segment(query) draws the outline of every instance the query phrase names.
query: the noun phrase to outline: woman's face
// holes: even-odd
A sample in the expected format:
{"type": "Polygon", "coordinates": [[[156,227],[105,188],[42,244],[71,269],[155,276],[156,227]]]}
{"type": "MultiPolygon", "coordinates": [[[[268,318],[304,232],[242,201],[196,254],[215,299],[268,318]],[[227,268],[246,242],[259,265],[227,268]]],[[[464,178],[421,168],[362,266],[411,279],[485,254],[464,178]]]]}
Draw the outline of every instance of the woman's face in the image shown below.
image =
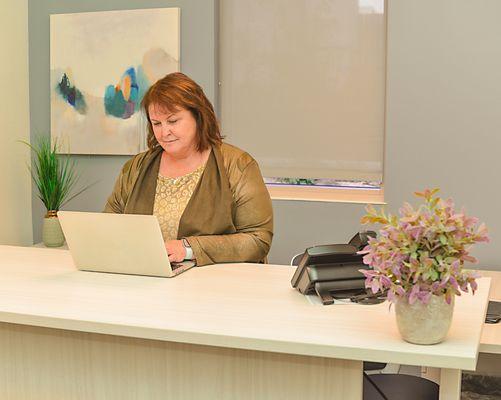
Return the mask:
{"type": "Polygon", "coordinates": [[[170,155],[180,157],[188,156],[196,151],[197,141],[197,129],[196,122],[191,112],[186,109],[179,107],[177,110],[171,111],[153,104],[148,107],[148,112],[154,134],[156,139],[162,148],[170,155]]]}

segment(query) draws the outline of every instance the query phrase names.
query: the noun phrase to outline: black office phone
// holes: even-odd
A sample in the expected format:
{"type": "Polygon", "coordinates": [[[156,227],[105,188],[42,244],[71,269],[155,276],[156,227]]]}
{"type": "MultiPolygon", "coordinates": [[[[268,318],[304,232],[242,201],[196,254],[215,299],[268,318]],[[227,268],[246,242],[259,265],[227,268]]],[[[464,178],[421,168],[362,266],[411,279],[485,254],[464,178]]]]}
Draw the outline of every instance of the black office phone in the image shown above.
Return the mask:
{"type": "Polygon", "coordinates": [[[359,295],[365,292],[365,276],[358,270],[370,268],[363,263],[363,255],[358,254],[359,250],[363,249],[370,237],[377,237],[375,232],[369,231],[357,233],[348,244],[334,244],[315,246],[306,249],[292,278],[291,282],[292,286],[304,294],[311,294],[316,293],[321,299],[323,304],[332,304],[335,298],[345,298],[359,295]]]}

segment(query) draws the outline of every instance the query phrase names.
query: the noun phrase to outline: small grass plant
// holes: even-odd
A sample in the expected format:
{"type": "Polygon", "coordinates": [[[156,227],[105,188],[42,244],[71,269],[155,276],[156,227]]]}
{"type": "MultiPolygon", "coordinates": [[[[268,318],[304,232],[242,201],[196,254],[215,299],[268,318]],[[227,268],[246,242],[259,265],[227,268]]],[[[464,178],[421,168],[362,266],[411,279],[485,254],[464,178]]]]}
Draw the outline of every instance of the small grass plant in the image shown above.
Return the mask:
{"type": "Polygon", "coordinates": [[[75,168],[75,160],[71,159],[68,154],[58,154],[60,149],[56,139],[52,145],[50,137],[42,136],[35,139],[34,144],[22,142],[31,148],[33,159],[32,167],[28,166],[33,180],[36,186],[38,191],[37,195],[44,205],[48,212],[57,211],[68,202],[89,188],[92,185],[88,185],[74,192],[79,179],[79,175],[75,168]]]}

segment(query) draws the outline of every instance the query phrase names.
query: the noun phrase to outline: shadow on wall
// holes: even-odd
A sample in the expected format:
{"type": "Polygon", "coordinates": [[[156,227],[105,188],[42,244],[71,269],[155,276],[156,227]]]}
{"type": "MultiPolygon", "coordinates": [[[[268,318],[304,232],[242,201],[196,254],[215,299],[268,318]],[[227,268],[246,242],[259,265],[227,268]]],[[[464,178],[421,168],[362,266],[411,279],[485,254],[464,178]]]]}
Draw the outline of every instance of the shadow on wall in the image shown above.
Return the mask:
{"type": "Polygon", "coordinates": [[[359,221],[365,212],[365,205],[361,204],[337,203],[327,203],[300,201],[291,201],[273,200],[274,218],[274,235],[271,249],[269,255],[269,263],[274,264],[289,264],[292,256],[314,245],[340,243],[347,243],[354,233],[360,230],[367,230],[366,226],[362,227],[359,221]]]}

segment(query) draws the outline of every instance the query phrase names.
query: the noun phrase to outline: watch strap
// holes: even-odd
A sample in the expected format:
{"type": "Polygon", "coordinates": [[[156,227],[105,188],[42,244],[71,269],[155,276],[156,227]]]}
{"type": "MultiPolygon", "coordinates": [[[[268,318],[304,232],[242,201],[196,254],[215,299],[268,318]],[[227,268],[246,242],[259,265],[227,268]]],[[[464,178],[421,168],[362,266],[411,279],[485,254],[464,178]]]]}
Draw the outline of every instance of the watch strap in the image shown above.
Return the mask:
{"type": "Polygon", "coordinates": [[[183,246],[184,247],[186,252],[185,259],[186,260],[193,260],[193,251],[191,246],[186,238],[181,238],[183,246]]]}

